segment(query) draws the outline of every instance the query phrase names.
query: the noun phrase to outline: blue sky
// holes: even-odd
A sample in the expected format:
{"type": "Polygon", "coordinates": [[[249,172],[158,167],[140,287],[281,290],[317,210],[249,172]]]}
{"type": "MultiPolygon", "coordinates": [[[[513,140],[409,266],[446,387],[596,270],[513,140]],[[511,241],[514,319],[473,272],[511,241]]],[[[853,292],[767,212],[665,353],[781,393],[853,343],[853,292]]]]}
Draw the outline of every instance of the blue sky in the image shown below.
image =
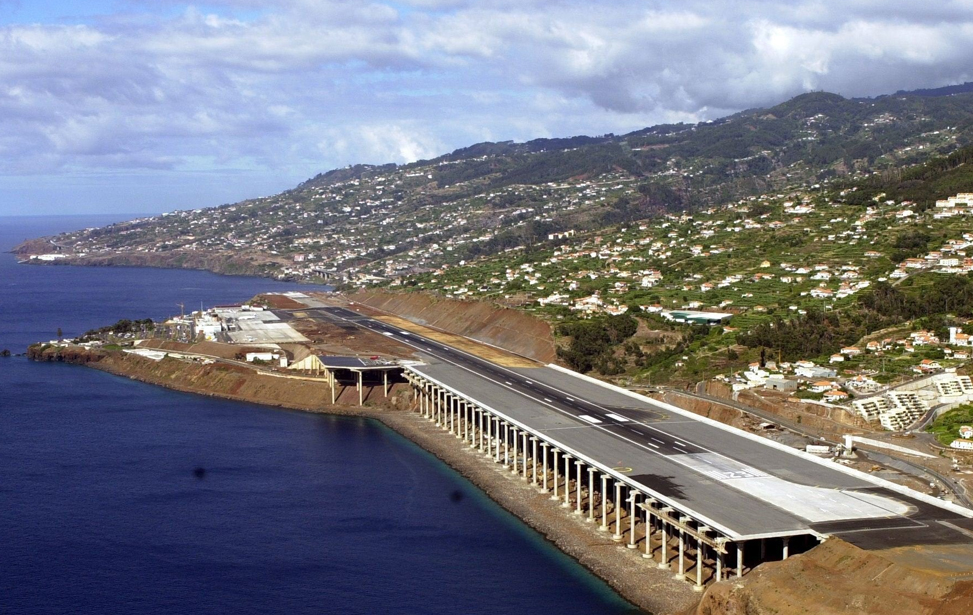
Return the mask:
{"type": "Polygon", "coordinates": [[[54,213],[157,212],[215,205],[278,192],[322,171],[354,163],[404,162],[430,157],[480,141],[626,132],[657,123],[711,119],[745,108],[770,105],[805,91],[824,89],[853,97],[973,81],[973,0],[947,0],[923,4],[902,0],[739,0],[622,0],[595,2],[568,0],[217,0],[196,4],[175,0],[87,0],[83,2],[0,0],[0,215],[54,213]]]}

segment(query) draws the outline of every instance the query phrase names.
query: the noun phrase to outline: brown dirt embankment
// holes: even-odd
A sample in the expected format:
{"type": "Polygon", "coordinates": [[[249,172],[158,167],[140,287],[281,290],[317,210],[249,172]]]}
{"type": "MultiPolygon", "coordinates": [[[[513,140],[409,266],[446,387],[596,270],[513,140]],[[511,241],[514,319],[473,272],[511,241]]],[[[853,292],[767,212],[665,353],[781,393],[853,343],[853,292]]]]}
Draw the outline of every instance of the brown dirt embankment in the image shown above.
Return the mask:
{"type": "Polygon", "coordinates": [[[830,433],[845,433],[850,428],[869,431],[874,430],[859,415],[848,409],[800,402],[786,394],[764,390],[746,390],[735,393],[725,384],[710,381],[706,386],[706,394],[734,401],[768,412],[776,414],[787,420],[801,424],[806,427],[830,433]]]}
{"type": "Polygon", "coordinates": [[[477,340],[544,363],[554,362],[556,358],[555,346],[550,324],[523,312],[480,301],[447,299],[420,293],[394,293],[382,291],[364,291],[348,295],[351,300],[393,315],[399,316],[415,323],[477,340]]]}
{"type": "Polygon", "coordinates": [[[781,562],[764,564],[740,580],[727,581],[711,586],[696,609],[690,612],[696,615],[903,615],[965,615],[973,611],[973,567],[962,571],[910,566],[910,562],[934,562],[939,559],[962,559],[968,564],[973,563],[973,549],[968,545],[951,545],[939,547],[911,547],[905,551],[865,551],[834,537],[808,552],[781,562]]]}

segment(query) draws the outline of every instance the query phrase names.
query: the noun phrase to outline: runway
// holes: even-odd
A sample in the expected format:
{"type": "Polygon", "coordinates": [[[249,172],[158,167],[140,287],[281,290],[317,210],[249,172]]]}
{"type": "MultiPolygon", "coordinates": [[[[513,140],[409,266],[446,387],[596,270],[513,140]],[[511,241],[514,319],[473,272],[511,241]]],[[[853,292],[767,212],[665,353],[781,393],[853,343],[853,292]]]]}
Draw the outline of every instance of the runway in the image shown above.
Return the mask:
{"type": "MultiPolygon", "coordinates": [[[[551,367],[508,368],[342,307],[312,307],[301,310],[310,317],[365,328],[415,348],[425,363],[408,368],[498,412],[548,440],[620,476],[640,489],[670,502],[731,537],[744,539],[805,534],[847,534],[853,541],[859,533],[880,528],[890,543],[922,543],[927,533],[930,540],[941,541],[943,527],[949,528],[957,541],[973,541],[968,534],[955,528],[965,528],[971,520],[960,511],[886,488],[869,477],[826,462],[811,459],[754,436],[654,400],[621,392],[551,367]],[[935,523],[936,532],[923,531],[935,523]]],[[[874,543],[876,534],[867,538],[874,543]]]]}

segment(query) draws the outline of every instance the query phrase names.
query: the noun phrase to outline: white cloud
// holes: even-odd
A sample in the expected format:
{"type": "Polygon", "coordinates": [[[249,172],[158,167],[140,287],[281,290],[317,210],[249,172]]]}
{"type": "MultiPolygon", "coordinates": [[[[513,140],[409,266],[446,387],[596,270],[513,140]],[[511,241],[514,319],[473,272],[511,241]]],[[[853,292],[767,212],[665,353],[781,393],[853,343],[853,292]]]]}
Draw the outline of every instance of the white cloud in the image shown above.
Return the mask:
{"type": "Polygon", "coordinates": [[[311,175],[327,168],[355,162],[403,161],[431,156],[479,140],[623,132],[657,122],[705,119],[737,109],[772,104],[807,90],[824,89],[855,97],[973,80],[973,0],[953,0],[923,4],[902,0],[805,0],[787,4],[772,0],[744,0],[731,6],[714,0],[585,2],[578,0],[371,0],[209,0],[203,12],[177,0],[127,0],[124,12],[79,24],[0,25],[0,174],[93,172],[119,168],[194,170],[244,167],[255,173],[311,175]]]}

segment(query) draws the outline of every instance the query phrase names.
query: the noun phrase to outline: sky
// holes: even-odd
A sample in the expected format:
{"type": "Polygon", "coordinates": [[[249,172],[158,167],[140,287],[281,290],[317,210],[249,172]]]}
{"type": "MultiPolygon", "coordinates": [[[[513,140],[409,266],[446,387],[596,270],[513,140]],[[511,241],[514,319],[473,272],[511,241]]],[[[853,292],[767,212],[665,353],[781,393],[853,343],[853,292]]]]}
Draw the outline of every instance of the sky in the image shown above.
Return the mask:
{"type": "Polygon", "coordinates": [[[150,213],[210,206],[277,193],[321,172],[354,163],[400,163],[429,158],[478,142],[623,133],[659,123],[705,121],[747,108],[769,106],[806,91],[826,90],[848,96],[866,96],[973,81],[973,0],[740,0],[730,3],[720,0],[216,0],[195,4],[174,0],[0,0],[0,215],[150,213]]]}

